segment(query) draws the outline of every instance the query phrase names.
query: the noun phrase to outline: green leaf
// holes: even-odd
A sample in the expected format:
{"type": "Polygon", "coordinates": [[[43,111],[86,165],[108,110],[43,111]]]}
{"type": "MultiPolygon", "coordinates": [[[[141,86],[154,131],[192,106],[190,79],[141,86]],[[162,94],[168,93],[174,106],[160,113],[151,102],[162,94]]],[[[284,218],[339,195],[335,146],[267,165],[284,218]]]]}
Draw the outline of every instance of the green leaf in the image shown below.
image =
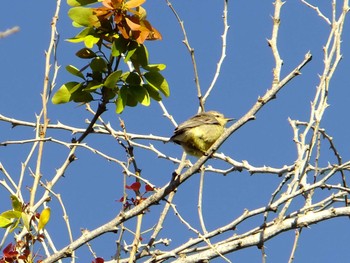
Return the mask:
{"type": "Polygon", "coordinates": [[[79,91],[75,92],[71,95],[71,100],[78,103],[85,103],[89,102],[93,100],[93,96],[88,92],[79,91]]]}
{"type": "Polygon", "coordinates": [[[2,228],[6,228],[10,225],[12,224],[12,220],[11,220],[0,215],[0,227],[2,228]]]}
{"type": "Polygon", "coordinates": [[[147,91],[152,99],[156,100],[157,101],[161,101],[162,99],[157,89],[154,88],[148,84],[144,84],[143,86],[147,91]]]}
{"type": "Polygon", "coordinates": [[[126,105],[130,107],[133,107],[137,106],[138,102],[138,101],[128,90],[127,96],[126,105]]]}
{"type": "Polygon", "coordinates": [[[142,67],[145,68],[143,69],[150,71],[161,71],[165,69],[166,67],[166,65],[164,64],[150,64],[142,67]]]}
{"type": "Polygon", "coordinates": [[[113,56],[116,57],[120,56],[121,54],[125,54],[127,50],[127,44],[128,42],[122,37],[118,37],[120,38],[116,38],[113,42],[111,50],[113,56]]]}
{"type": "Polygon", "coordinates": [[[101,83],[103,82],[103,79],[102,72],[92,71],[92,75],[90,72],[90,78],[91,76],[92,80],[97,81],[101,83]]]}
{"type": "Polygon", "coordinates": [[[73,21],[72,24],[72,26],[78,28],[83,26],[77,23],[78,22],[73,21]]]}
{"type": "Polygon", "coordinates": [[[108,100],[111,100],[118,94],[119,90],[116,86],[114,89],[104,88],[103,89],[104,98],[108,100]]]}
{"type": "Polygon", "coordinates": [[[69,91],[72,95],[74,93],[83,87],[83,83],[73,82],[71,83],[75,83],[77,84],[73,86],[69,91]]]}
{"type": "Polygon", "coordinates": [[[128,72],[124,73],[121,77],[123,81],[124,80],[128,85],[140,85],[141,83],[141,79],[139,75],[137,74],[139,73],[133,72],[128,72]]]}
{"type": "Polygon", "coordinates": [[[97,57],[93,59],[90,64],[90,68],[94,71],[99,72],[106,72],[107,70],[107,62],[103,59],[101,57],[97,57]]]}
{"type": "Polygon", "coordinates": [[[138,47],[138,43],[134,41],[130,42],[129,41],[129,46],[127,48],[128,51],[124,60],[124,62],[128,62],[133,54],[135,53],[138,47]]]}
{"type": "Polygon", "coordinates": [[[141,65],[143,67],[148,65],[148,53],[147,49],[145,45],[141,44],[142,45],[139,45],[134,53],[131,58],[133,62],[133,64],[135,60],[139,65],[141,65]]]}
{"type": "Polygon", "coordinates": [[[18,196],[12,195],[10,197],[12,205],[12,208],[16,211],[20,211],[21,213],[22,209],[22,202],[20,202],[18,198],[16,197],[18,196]]]}
{"type": "Polygon", "coordinates": [[[149,85],[150,85],[154,88],[160,90],[167,98],[170,94],[170,92],[168,84],[166,80],[159,72],[155,71],[145,72],[144,76],[146,79],[149,85]]]}
{"type": "Polygon", "coordinates": [[[61,86],[53,96],[52,99],[52,103],[55,104],[60,104],[69,102],[71,99],[71,94],[77,90],[82,86],[82,83],[74,82],[67,82],[61,86]]]}
{"type": "Polygon", "coordinates": [[[66,39],[66,41],[73,43],[78,43],[84,41],[84,38],[68,38],[70,39],[66,39]]]}
{"type": "Polygon", "coordinates": [[[140,103],[145,106],[149,106],[150,104],[150,96],[147,91],[143,86],[132,86],[128,88],[130,89],[129,90],[130,96],[131,96],[140,103]]]}
{"type": "Polygon", "coordinates": [[[104,86],[104,84],[102,83],[100,83],[96,81],[91,81],[91,83],[90,81],[86,87],[81,90],[86,92],[87,91],[89,92],[94,91],[104,86]]]}
{"type": "Polygon", "coordinates": [[[90,27],[87,28],[85,28],[81,31],[74,37],[72,38],[66,39],[66,41],[74,43],[76,43],[84,41],[85,37],[89,35],[95,36],[95,32],[94,28],[90,27]]]}
{"type": "Polygon", "coordinates": [[[52,98],[52,103],[55,104],[60,104],[69,102],[70,100],[71,95],[68,88],[67,83],[63,85],[62,85],[57,92],[56,92],[52,98]]]}
{"type": "Polygon", "coordinates": [[[124,85],[120,90],[117,98],[115,102],[116,106],[116,113],[118,114],[122,113],[126,105],[127,95],[128,92],[126,87],[124,85]]]}
{"type": "Polygon", "coordinates": [[[106,79],[104,83],[104,86],[110,89],[113,89],[118,81],[122,74],[122,71],[121,70],[117,70],[119,71],[112,72],[106,79]]]}
{"type": "Polygon", "coordinates": [[[71,8],[68,12],[68,16],[75,22],[75,25],[88,27],[97,26],[99,22],[99,21],[97,17],[94,13],[94,11],[90,8],[81,7],[79,6],[80,7],[75,7],[71,8]]]}
{"type": "Polygon", "coordinates": [[[71,6],[83,6],[98,2],[98,0],[67,0],[67,4],[71,6]]]}
{"type": "Polygon", "coordinates": [[[21,217],[22,212],[19,211],[10,210],[3,212],[0,216],[1,216],[8,219],[17,219],[21,217]]]}
{"type": "Polygon", "coordinates": [[[12,224],[11,229],[10,227],[9,232],[13,232],[17,227],[19,225],[20,221],[18,218],[17,220],[15,220],[12,224]]]}
{"type": "Polygon", "coordinates": [[[22,217],[23,224],[28,231],[30,231],[30,222],[29,217],[26,213],[22,212],[21,215],[21,219],[22,217]]]}
{"type": "Polygon", "coordinates": [[[72,65],[68,65],[67,67],[66,65],[66,70],[73,75],[79,77],[83,79],[85,79],[84,75],[79,69],[72,65]]]}
{"type": "Polygon", "coordinates": [[[95,44],[99,42],[100,38],[96,37],[92,35],[89,35],[84,38],[84,43],[87,48],[92,48],[95,44]]]}
{"type": "Polygon", "coordinates": [[[87,48],[84,48],[80,49],[80,50],[76,52],[76,56],[80,57],[78,58],[86,59],[90,59],[96,57],[96,53],[91,50],[92,49],[87,48]]]}
{"type": "Polygon", "coordinates": [[[138,73],[134,72],[131,72],[126,79],[125,82],[129,84],[130,85],[137,85],[141,84],[141,78],[138,73]]]}

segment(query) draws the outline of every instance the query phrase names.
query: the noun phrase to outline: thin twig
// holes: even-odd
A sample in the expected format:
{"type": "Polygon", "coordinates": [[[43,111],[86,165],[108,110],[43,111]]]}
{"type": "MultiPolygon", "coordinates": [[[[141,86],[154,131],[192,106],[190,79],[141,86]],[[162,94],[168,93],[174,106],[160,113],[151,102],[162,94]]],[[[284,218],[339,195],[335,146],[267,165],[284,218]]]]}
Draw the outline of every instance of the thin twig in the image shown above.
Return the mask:
{"type": "Polygon", "coordinates": [[[302,4],[303,3],[310,8],[316,11],[319,16],[329,24],[327,25],[331,25],[331,21],[323,14],[317,6],[313,6],[313,5],[304,0],[301,0],[302,4]]]}
{"type": "Polygon", "coordinates": [[[228,22],[228,11],[227,13],[228,7],[228,0],[224,0],[224,5],[223,14],[222,19],[223,17],[224,31],[221,37],[222,41],[221,56],[217,65],[216,71],[213,79],[211,83],[202,100],[204,105],[205,105],[206,101],[215,85],[220,74],[221,68],[222,65],[226,56],[227,40],[227,34],[229,29],[228,22]]]}
{"type": "MultiPolygon", "coordinates": [[[[137,259],[138,258],[142,257],[145,253],[148,253],[150,249],[153,245],[163,226],[166,217],[168,213],[176,193],[176,191],[172,191],[169,195],[160,216],[158,221],[151,236],[149,241],[143,250],[137,255],[137,259]]],[[[178,167],[175,172],[175,174],[180,174],[185,166],[186,162],[186,154],[183,154],[182,159],[179,166],[178,167]]]]}
{"type": "Polygon", "coordinates": [[[180,25],[184,38],[183,42],[185,45],[187,49],[190,54],[192,62],[194,73],[194,78],[197,90],[197,94],[199,101],[199,106],[201,110],[201,111],[205,111],[202,95],[201,89],[200,87],[199,78],[196,60],[195,57],[194,50],[190,45],[187,35],[183,20],[182,20],[170,1],[171,0],[166,0],[166,2],[169,7],[175,16],[177,20],[180,25]]]}
{"type": "Polygon", "coordinates": [[[135,262],[135,260],[136,254],[138,249],[141,236],[141,228],[143,216],[143,214],[139,214],[137,217],[137,221],[135,231],[134,238],[133,242],[132,247],[129,258],[129,263],[131,263],[135,262]]]}
{"type": "MultiPolygon", "coordinates": [[[[42,99],[42,110],[40,114],[37,118],[37,133],[36,138],[41,138],[45,137],[48,123],[49,123],[47,108],[48,96],[50,93],[51,88],[49,86],[51,67],[51,63],[52,55],[56,47],[57,29],[57,24],[60,8],[61,0],[57,0],[55,13],[52,19],[51,26],[51,35],[48,49],[45,55],[45,70],[44,77],[43,90],[41,95],[42,99]]],[[[30,207],[33,207],[35,200],[36,192],[42,175],[41,172],[41,165],[43,156],[44,142],[39,142],[35,174],[35,176],[30,195],[30,207]]]]}
{"type": "Polygon", "coordinates": [[[281,68],[283,63],[283,61],[280,56],[278,49],[277,41],[278,37],[279,28],[281,20],[280,19],[280,15],[281,9],[284,3],[282,0],[276,0],[274,3],[275,10],[273,18],[273,26],[271,39],[268,40],[268,43],[272,50],[273,55],[275,60],[275,67],[273,70],[273,85],[278,85],[280,81],[281,68]]]}
{"type": "Polygon", "coordinates": [[[0,171],[4,174],[7,179],[11,184],[14,189],[18,190],[18,185],[13,181],[12,177],[5,168],[2,164],[1,162],[0,165],[0,171]]]}
{"type": "Polygon", "coordinates": [[[204,179],[205,171],[203,166],[200,173],[199,194],[198,192],[198,206],[197,204],[198,214],[199,220],[201,225],[203,234],[207,234],[208,232],[206,228],[203,216],[202,205],[203,207],[203,195],[204,179]]]}
{"type": "MultiPolygon", "coordinates": [[[[49,129],[60,130],[65,130],[70,132],[73,134],[82,133],[86,132],[86,128],[79,128],[62,124],[62,123],[58,122],[57,124],[48,124],[47,128],[49,129]]],[[[145,135],[141,134],[127,133],[127,135],[130,139],[134,140],[138,139],[139,140],[143,139],[146,140],[151,140],[156,141],[167,142],[169,139],[169,137],[165,137],[152,135],[145,135]]],[[[12,118],[10,118],[0,114],[0,121],[11,123],[13,127],[18,126],[36,127],[36,123],[24,121],[12,118]]],[[[91,133],[104,135],[109,133],[105,128],[103,125],[96,124],[93,126],[94,130],[91,133]]],[[[124,133],[121,131],[114,131],[114,134],[118,135],[118,137],[120,137],[124,138],[124,133]]],[[[176,123],[173,124],[176,125],[176,123]]]]}
{"type": "Polygon", "coordinates": [[[294,241],[293,246],[290,257],[288,261],[288,263],[292,263],[294,261],[295,255],[296,250],[299,239],[302,229],[301,227],[300,229],[296,229],[295,232],[295,237],[294,241]]]}
{"type": "Polygon", "coordinates": [[[3,38],[7,37],[12,34],[19,32],[20,28],[17,26],[15,26],[2,32],[0,32],[0,39],[3,38]]]}

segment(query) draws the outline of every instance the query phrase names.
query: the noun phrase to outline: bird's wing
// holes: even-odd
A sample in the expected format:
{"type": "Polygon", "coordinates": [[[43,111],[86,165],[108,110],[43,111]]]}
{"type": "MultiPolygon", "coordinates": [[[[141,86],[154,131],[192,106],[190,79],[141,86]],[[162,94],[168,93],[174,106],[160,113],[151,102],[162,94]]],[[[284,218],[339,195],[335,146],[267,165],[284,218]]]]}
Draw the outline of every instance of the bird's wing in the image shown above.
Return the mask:
{"type": "Polygon", "coordinates": [[[201,113],[194,116],[188,120],[180,124],[175,130],[175,134],[179,132],[184,132],[184,131],[192,128],[197,127],[200,125],[207,124],[220,124],[215,117],[207,113],[201,113]]]}

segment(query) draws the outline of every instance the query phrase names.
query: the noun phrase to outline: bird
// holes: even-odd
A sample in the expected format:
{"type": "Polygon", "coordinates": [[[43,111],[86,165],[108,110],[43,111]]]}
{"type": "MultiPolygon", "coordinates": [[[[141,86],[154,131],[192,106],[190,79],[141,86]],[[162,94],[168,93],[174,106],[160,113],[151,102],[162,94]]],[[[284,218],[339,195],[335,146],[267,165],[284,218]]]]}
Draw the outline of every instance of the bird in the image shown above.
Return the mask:
{"type": "Polygon", "coordinates": [[[206,154],[207,151],[223,133],[225,129],[225,125],[230,121],[235,120],[232,118],[226,118],[222,113],[215,111],[209,111],[205,112],[202,112],[190,118],[176,127],[174,131],[174,135],[168,140],[180,145],[181,145],[185,152],[190,155],[197,157],[200,157],[206,154]]]}

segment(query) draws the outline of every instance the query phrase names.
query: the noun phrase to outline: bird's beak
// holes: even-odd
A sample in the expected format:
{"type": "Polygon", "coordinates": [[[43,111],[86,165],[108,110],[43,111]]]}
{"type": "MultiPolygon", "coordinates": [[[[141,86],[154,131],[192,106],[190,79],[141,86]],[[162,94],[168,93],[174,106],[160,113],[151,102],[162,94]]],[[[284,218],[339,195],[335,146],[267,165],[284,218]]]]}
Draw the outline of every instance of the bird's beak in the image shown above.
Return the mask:
{"type": "Polygon", "coordinates": [[[235,120],[235,118],[226,118],[227,122],[229,122],[235,120]]]}

